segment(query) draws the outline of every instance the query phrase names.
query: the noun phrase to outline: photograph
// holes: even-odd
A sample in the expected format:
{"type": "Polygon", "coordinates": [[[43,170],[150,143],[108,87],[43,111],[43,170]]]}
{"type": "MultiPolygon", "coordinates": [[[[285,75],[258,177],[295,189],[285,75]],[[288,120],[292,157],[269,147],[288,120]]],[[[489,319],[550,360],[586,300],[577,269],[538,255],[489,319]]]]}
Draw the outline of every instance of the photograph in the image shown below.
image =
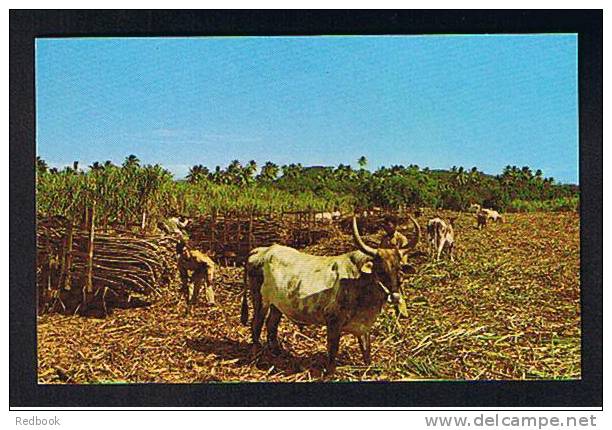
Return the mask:
{"type": "Polygon", "coordinates": [[[579,39],[577,33],[536,33],[528,34],[108,36],[41,36],[34,39],[36,268],[36,368],[38,384],[176,384],[459,381],[578,381],[582,380],[581,243],[581,185],[579,179],[579,39]]]}

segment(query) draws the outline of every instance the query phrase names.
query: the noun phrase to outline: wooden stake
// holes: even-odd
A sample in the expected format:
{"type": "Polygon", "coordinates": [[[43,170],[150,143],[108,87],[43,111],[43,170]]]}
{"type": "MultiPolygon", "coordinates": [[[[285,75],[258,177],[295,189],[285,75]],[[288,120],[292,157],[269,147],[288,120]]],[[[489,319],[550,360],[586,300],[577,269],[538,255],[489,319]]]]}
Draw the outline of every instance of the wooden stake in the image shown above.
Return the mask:
{"type": "Polygon", "coordinates": [[[93,293],[93,265],[94,243],[95,225],[94,227],[95,210],[96,202],[94,198],[91,208],[89,219],[89,229],[88,252],[87,258],[86,281],[86,289],[87,293],[93,293]]]}
{"type": "Polygon", "coordinates": [[[251,249],[253,249],[253,213],[251,209],[249,216],[248,235],[248,251],[246,252],[250,252],[251,249]]]}
{"type": "Polygon", "coordinates": [[[69,291],[71,290],[71,275],[72,261],[73,239],[73,221],[68,219],[68,222],[66,236],[65,262],[62,275],[63,275],[63,284],[62,286],[64,290],[69,291]]]}

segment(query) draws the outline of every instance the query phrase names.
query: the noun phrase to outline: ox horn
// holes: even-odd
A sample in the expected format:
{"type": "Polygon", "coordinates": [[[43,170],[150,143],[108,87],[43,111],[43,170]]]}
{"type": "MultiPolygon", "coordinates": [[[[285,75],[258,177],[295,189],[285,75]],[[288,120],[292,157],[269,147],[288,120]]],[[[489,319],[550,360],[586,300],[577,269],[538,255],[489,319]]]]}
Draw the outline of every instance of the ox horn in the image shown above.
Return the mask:
{"type": "Polygon", "coordinates": [[[417,221],[412,215],[408,214],[408,216],[413,224],[414,224],[415,229],[415,233],[413,237],[410,241],[406,246],[405,248],[415,248],[416,246],[419,242],[421,234],[421,229],[417,221]]]}
{"type": "Polygon", "coordinates": [[[365,254],[375,257],[378,253],[376,249],[369,246],[364,243],[359,233],[357,225],[356,217],[353,215],[352,223],[353,231],[353,235],[356,242],[358,246],[365,254]]]}

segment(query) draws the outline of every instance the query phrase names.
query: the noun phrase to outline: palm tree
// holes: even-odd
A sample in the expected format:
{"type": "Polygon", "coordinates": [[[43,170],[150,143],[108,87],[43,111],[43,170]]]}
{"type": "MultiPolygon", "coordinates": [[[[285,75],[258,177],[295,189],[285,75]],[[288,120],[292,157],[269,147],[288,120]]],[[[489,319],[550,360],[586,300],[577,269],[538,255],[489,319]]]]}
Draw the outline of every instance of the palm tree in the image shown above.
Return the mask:
{"type": "Polygon", "coordinates": [[[521,170],[522,175],[525,180],[529,181],[533,176],[531,169],[527,166],[523,166],[521,170]]]}
{"type": "Polygon", "coordinates": [[[236,160],[232,160],[226,169],[225,173],[226,179],[229,183],[241,184],[245,182],[245,177],[243,168],[239,160],[234,159],[236,160]]]}
{"type": "Polygon", "coordinates": [[[475,167],[472,167],[468,175],[469,181],[473,183],[477,183],[478,182],[480,178],[480,174],[478,171],[477,167],[473,166],[475,167]]]}
{"type": "Polygon", "coordinates": [[[256,173],[257,169],[257,164],[255,160],[250,160],[247,164],[242,170],[242,175],[241,182],[244,183],[252,183],[254,180],[254,174],[256,173]]]}
{"type": "Polygon", "coordinates": [[[247,164],[246,168],[248,172],[252,175],[257,171],[257,164],[255,160],[250,160],[247,164]]]}
{"type": "Polygon", "coordinates": [[[224,173],[219,165],[217,165],[214,172],[209,176],[211,176],[211,180],[216,184],[220,184],[224,181],[223,180],[224,173]]]}
{"type": "Polygon", "coordinates": [[[186,178],[189,183],[196,183],[200,181],[204,178],[208,176],[209,172],[208,168],[200,164],[198,165],[194,165],[194,166],[190,168],[189,172],[186,178]]]}
{"type": "Polygon", "coordinates": [[[97,161],[95,161],[89,166],[90,170],[95,171],[103,170],[105,168],[97,161]]]}
{"type": "Polygon", "coordinates": [[[467,183],[468,177],[468,176],[463,167],[462,166],[457,169],[455,174],[454,175],[453,179],[458,185],[463,186],[467,183]]]}
{"type": "Polygon", "coordinates": [[[294,164],[296,163],[292,163],[289,165],[283,165],[281,168],[283,176],[285,176],[288,178],[297,178],[302,174],[303,168],[301,164],[302,163],[294,164]]]}
{"type": "Polygon", "coordinates": [[[368,162],[367,158],[365,156],[361,156],[358,160],[357,162],[361,169],[364,169],[366,166],[368,162]]]}
{"type": "Polygon", "coordinates": [[[40,156],[37,156],[36,159],[36,171],[39,173],[46,173],[48,169],[48,165],[47,164],[40,156]]]}
{"type": "Polygon", "coordinates": [[[355,172],[350,165],[345,165],[341,163],[342,164],[339,164],[334,173],[334,174],[338,180],[341,180],[350,179],[354,178],[356,173],[355,172]]]}
{"type": "Polygon", "coordinates": [[[132,154],[127,157],[126,158],[122,166],[125,168],[139,167],[140,163],[140,161],[136,155],[132,154]]]}
{"type": "Polygon", "coordinates": [[[264,181],[269,181],[269,182],[273,181],[277,178],[279,171],[279,167],[275,163],[268,161],[263,166],[259,175],[258,174],[258,179],[264,181]]]}

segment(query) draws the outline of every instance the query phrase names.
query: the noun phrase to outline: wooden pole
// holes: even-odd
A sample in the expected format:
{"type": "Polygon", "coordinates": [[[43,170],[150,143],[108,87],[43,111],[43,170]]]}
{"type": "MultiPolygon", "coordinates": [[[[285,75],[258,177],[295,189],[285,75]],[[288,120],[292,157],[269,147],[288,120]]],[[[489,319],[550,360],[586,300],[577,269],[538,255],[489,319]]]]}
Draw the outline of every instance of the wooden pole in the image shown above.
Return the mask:
{"type": "Polygon", "coordinates": [[[311,207],[308,213],[308,243],[309,245],[313,243],[313,233],[314,213],[311,207]]]}
{"type": "Polygon", "coordinates": [[[218,209],[214,208],[212,213],[211,222],[211,239],[210,250],[214,252],[216,254],[216,230],[217,226],[216,224],[217,210],[218,209]]]}
{"type": "Polygon", "coordinates": [[[94,198],[91,208],[89,219],[89,229],[88,252],[87,258],[86,281],[86,293],[93,293],[93,265],[94,243],[95,228],[94,223],[96,202],[94,198]]]}
{"type": "Polygon", "coordinates": [[[142,215],[141,226],[141,230],[145,231],[144,230],[146,225],[146,220],[147,216],[146,213],[146,209],[143,209],[142,215]]]}
{"type": "Polygon", "coordinates": [[[64,282],[66,262],[67,251],[68,245],[67,246],[68,240],[67,229],[69,229],[66,222],[66,232],[62,240],[61,250],[60,263],[60,271],[58,279],[57,290],[61,290],[64,286],[64,282]]]}
{"type": "Polygon", "coordinates": [[[73,239],[73,220],[69,219],[68,221],[66,236],[66,240],[65,261],[63,273],[63,289],[67,291],[71,291],[71,275],[72,261],[73,239]]]}
{"type": "Polygon", "coordinates": [[[253,247],[253,212],[251,209],[249,216],[248,235],[248,253],[253,247]]]}
{"type": "Polygon", "coordinates": [[[237,220],[236,218],[237,226],[236,241],[235,243],[237,254],[240,254],[241,250],[241,246],[242,242],[241,237],[242,233],[241,222],[241,218],[242,212],[238,212],[237,215],[237,220]]]}

